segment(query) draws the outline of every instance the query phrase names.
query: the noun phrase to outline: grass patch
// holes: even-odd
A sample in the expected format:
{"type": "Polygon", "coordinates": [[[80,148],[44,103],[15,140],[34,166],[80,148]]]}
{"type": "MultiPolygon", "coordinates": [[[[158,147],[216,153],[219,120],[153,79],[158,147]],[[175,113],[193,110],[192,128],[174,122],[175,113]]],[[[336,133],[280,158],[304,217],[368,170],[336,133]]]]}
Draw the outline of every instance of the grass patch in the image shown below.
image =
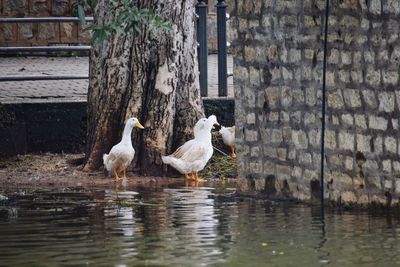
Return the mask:
{"type": "Polygon", "coordinates": [[[217,179],[236,178],[238,174],[237,165],[235,160],[233,160],[228,156],[218,155],[218,152],[214,152],[214,155],[210,160],[201,174],[203,179],[217,179]]]}

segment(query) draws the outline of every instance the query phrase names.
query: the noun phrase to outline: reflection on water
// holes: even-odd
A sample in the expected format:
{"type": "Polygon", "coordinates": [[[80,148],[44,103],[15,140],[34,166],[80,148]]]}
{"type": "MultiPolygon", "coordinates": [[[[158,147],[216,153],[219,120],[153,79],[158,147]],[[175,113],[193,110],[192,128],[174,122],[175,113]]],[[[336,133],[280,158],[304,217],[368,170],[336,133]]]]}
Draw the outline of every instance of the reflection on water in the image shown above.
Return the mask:
{"type": "Polygon", "coordinates": [[[81,265],[104,266],[354,266],[394,266],[400,264],[400,243],[398,239],[400,224],[397,218],[373,216],[366,213],[327,214],[323,225],[318,215],[320,210],[302,205],[288,204],[273,204],[250,200],[239,202],[220,202],[213,197],[212,188],[201,188],[125,191],[101,190],[80,194],[78,200],[85,205],[71,205],[71,194],[59,194],[56,203],[53,197],[45,197],[40,205],[35,204],[35,196],[25,196],[0,208],[0,266],[55,266],[59,265],[74,266],[81,265]],[[136,203],[140,201],[152,205],[121,205],[121,203],[136,203]],[[100,200],[107,205],[95,204],[96,200],[100,200]]]}

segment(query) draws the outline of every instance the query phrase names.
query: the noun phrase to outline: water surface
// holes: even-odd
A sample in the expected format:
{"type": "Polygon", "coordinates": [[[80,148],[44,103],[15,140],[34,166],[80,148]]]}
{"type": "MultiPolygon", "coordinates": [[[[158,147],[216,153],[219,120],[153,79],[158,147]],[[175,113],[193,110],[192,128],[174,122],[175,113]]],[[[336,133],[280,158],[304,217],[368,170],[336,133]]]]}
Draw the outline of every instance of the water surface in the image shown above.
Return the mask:
{"type": "Polygon", "coordinates": [[[96,190],[89,192],[38,192],[31,194],[22,190],[17,195],[9,192],[2,192],[10,198],[0,208],[0,266],[219,266],[400,266],[399,219],[387,216],[376,216],[366,213],[328,213],[323,224],[319,216],[319,210],[304,205],[285,203],[268,203],[263,201],[245,200],[234,202],[219,201],[211,187],[185,187],[181,188],[154,189],[96,190]]]}

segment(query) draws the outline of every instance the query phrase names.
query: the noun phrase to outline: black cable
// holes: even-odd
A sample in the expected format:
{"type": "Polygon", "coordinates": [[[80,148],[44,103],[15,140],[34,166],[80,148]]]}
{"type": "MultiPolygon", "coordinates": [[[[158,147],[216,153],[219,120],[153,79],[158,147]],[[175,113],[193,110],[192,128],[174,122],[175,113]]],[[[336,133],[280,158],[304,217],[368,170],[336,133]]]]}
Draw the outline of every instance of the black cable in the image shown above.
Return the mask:
{"type": "Polygon", "coordinates": [[[327,58],[327,46],[328,30],[329,8],[329,0],[326,0],[325,14],[324,37],[324,43],[323,64],[323,68],[322,91],[322,117],[321,140],[321,161],[320,184],[320,188],[321,214],[321,218],[324,219],[324,169],[325,147],[325,127],[326,105],[326,80],[327,58]]]}

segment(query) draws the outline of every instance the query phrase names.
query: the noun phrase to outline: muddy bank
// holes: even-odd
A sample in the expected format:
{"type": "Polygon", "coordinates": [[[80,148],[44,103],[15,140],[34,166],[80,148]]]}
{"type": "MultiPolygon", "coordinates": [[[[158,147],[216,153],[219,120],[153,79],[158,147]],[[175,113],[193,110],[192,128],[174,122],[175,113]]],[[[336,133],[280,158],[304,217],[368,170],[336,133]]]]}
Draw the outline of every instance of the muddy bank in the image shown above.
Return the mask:
{"type": "MultiPolygon", "coordinates": [[[[97,187],[108,187],[117,185],[113,177],[108,177],[103,171],[93,172],[83,172],[80,164],[80,160],[85,155],[81,154],[56,154],[47,153],[43,154],[33,154],[21,155],[0,159],[0,188],[22,187],[26,188],[45,187],[82,187],[86,188],[97,187]]],[[[208,168],[203,174],[203,178],[208,180],[204,183],[187,182],[186,185],[182,177],[144,177],[132,172],[127,172],[128,180],[121,183],[125,186],[163,187],[176,185],[197,186],[222,179],[221,178],[234,178],[236,171],[231,171],[226,174],[208,168]]],[[[221,164],[225,164],[226,159],[221,159],[217,157],[211,164],[215,168],[220,169],[221,164]]],[[[229,183],[233,183],[233,179],[229,179],[229,183]]]]}

